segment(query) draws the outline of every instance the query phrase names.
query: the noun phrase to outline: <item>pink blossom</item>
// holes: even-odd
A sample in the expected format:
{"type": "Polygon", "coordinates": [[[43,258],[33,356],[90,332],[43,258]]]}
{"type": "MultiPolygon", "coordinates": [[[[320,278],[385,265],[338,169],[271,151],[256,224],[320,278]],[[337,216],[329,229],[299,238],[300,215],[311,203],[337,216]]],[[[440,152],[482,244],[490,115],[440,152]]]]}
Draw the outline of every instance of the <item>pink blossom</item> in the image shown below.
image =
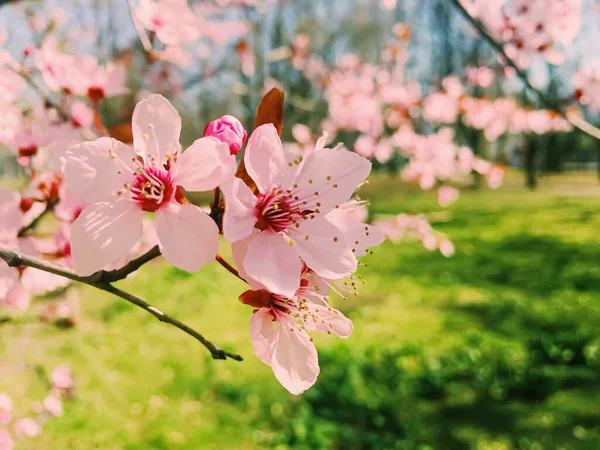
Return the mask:
{"type": "Polygon", "coordinates": [[[4,393],[0,393],[0,425],[6,425],[11,421],[12,415],[13,404],[12,400],[8,394],[4,393]]]}
{"type": "Polygon", "coordinates": [[[51,394],[44,399],[43,404],[45,410],[49,412],[52,416],[57,417],[62,417],[64,413],[62,402],[58,396],[51,394]]]}
{"type": "Polygon", "coordinates": [[[77,95],[86,95],[93,103],[105,98],[122,95],[130,92],[126,86],[126,69],[122,64],[109,62],[106,66],[99,65],[97,59],[90,55],[81,54],[74,57],[74,70],[77,74],[78,80],[71,84],[70,91],[77,95]]]}
{"type": "Polygon", "coordinates": [[[326,215],[347,200],[358,185],[362,183],[370,172],[371,165],[368,161],[354,153],[336,149],[321,149],[312,153],[297,166],[293,163],[286,163],[281,142],[274,127],[269,124],[258,127],[249,138],[244,157],[246,170],[256,184],[258,192],[254,193],[238,177],[222,186],[226,201],[224,224],[224,236],[231,244],[248,238],[248,250],[243,262],[243,270],[251,277],[276,294],[292,297],[299,287],[301,272],[304,264],[321,276],[332,279],[346,278],[356,269],[357,261],[341,230],[327,220],[326,215]]]}
{"type": "Polygon", "coordinates": [[[90,128],[94,121],[94,111],[86,105],[79,101],[75,101],[71,106],[71,115],[73,123],[76,127],[90,128]]]}
{"type": "Polygon", "coordinates": [[[487,174],[487,181],[488,185],[491,189],[495,189],[499,188],[502,184],[504,177],[505,173],[504,169],[498,166],[493,166],[487,174]]]}
{"type": "Polygon", "coordinates": [[[0,450],[13,450],[13,442],[12,438],[10,434],[7,430],[4,430],[0,429],[0,450]]]}
{"type": "Polygon", "coordinates": [[[65,365],[59,365],[53,372],[51,376],[51,380],[54,388],[58,389],[61,391],[71,391],[74,387],[74,383],[73,379],[72,372],[69,366],[65,365]]]}
{"type": "Polygon", "coordinates": [[[299,289],[289,298],[262,290],[247,291],[240,296],[241,302],[256,308],[250,321],[250,329],[253,346],[257,357],[266,364],[270,365],[278,381],[292,394],[298,395],[314,384],[319,373],[318,359],[316,349],[308,333],[312,331],[326,332],[344,338],[348,337],[352,331],[352,322],[341,313],[328,305],[327,289],[319,289],[319,283],[308,273],[303,277],[299,289]]]}
{"type": "Polygon", "coordinates": [[[204,130],[204,137],[211,136],[216,138],[220,141],[228,144],[230,151],[233,156],[238,154],[247,137],[247,133],[240,121],[232,115],[225,115],[218,119],[210,122],[209,121],[204,130]]]}
{"type": "Polygon", "coordinates": [[[88,204],[73,224],[71,233],[72,255],[76,270],[82,275],[90,274],[124,256],[141,238],[143,227],[143,218],[146,212],[156,212],[156,230],[162,254],[170,263],[192,273],[215,258],[218,245],[218,229],[214,221],[197,207],[184,201],[181,188],[191,191],[206,191],[214,189],[232,176],[236,169],[235,157],[231,155],[228,146],[211,137],[196,140],[185,152],[180,154],[179,138],[181,129],[181,118],[169,102],[161,95],[153,95],[138,103],[134,111],[132,121],[135,150],[113,139],[102,138],[73,147],[65,155],[64,174],[67,187],[79,200],[88,204]]]}
{"type": "Polygon", "coordinates": [[[58,220],[70,223],[74,222],[88,204],[81,201],[67,189],[66,184],[61,184],[59,192],[59,202],[55,207],[53,211],[55,216],[58,220]]]}
{"type": "Polygon", "coordinates": [[[161,0],[157,1],[149,0],[141,0],[138,7],[135,11],[135,18],[148,30],[155,33],[159,40],[164,44],[168,46],[182,43],[195,41],[199,36],[200,27],[193,12],[188,6],[185,0],[161,0]]]}
{"type": "Polygon", "coordinates": [[[443,186],[438,189],[438,203],[443,207],[447,207],[458,199],[460,194],[458,190],[452,187],[447,186],[443,186]]]}
{"type": "Polygon", "coordinates": [[[24,418],[17,421],[14,425],[14,431],[17,436],[35,437],[41,433],[41,425],[36,421],[32,418],[24,418]]]}
{"type": "Polygon", "coordinates": [[[453,256],[455,252],[455,248],[453,243],[446,239],[444,240],[443,240],[438,243],[438,247],[443,256],[449,257],[453,256]]]}
{"type": "Polygon", "coordinates": [[[14,102],[26,83],[22,76],[7,68],[1,68],[2,64],[0,64],[0,104],[9,104],[14,102]]]}
{"type": "Polygon", "coordinates": [[[23,213],[21,209],[21,197],[18,192],[8,191],[0,189],[0,241],[11,240],[15,238],[23,223],[23,213]]]}
{"type": "Polygon", "coordinates": [[[378,246],[384,241],[385,237],[381,229],[375,226],[368,225],[363,222],[367,219],[368,212],[364,202],[353,200],[343,204],[338,208],[333,209],[326,217],[329,222],[336,226],[343,233],[346,240],[350,245],[356,257],[367,255],[367,248],[378,246]]]}
{"type": "Polygon", "coordinates": [[[589,105],[591,111],[594,112],[600,111],[600,59],[594,62],[594,63],[584,67],[575,74],[573,79],[573,83],[576,89],[575,93],[575,97],[582,105],[589,105]]]}
{"type": "Polygon", "coordinates": [[[168,62],[172,64],[184,67],[190,66],[192,62],[192,55],[182,47],[178,45],[168,45],[162,50],[155,53],[158,58],[163,61],[168,62]]]}

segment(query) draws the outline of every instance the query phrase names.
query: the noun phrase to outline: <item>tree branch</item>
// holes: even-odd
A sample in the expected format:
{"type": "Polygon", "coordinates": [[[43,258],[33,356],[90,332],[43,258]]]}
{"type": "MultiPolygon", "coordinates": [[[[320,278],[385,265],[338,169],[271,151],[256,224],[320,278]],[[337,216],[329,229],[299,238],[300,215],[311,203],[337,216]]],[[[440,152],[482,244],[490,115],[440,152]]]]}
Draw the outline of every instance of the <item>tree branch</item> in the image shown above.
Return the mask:
{"type": "Polygon", "coordinates": [[[502,44],[495,40],[486,29],[481,22],[473,17],[458,0],[448,0],[460,13],[498,53],[501,55],[505,62],[504,66],[509,66],[513,68],[529,90],[534,93],[546,107],[561,115],[565,119],[576,128],[593,137],[600,139],[600,130],[584,120],[581,114],[574,114],[558,101],[552,100],[543,92],[534,86],[530,81],[526,72],[517,65],[514,60],[507,55],[502,44]]]}
{"type": "MultiPolygon", "coordinates": [[[[193,329],[178,320],[173,318],[141,299],[120,289],[105,281],[96,281],[97,275],[93,274],[88,277],[79,276],[72,270],[65,267],[35,258],[4,247],[0,246],[0,259],[4,260],[10,267],[27,266],[86,284],[117,296],[143,309],[153,315],[161,321],[169,324],[192,336],[204,345],[210,352],[214,359],[225,359],[229,358],[239,361],[243,360],[242,356],[221,349],[193,329]]],[[[142,265],[160,254],[156,246],[150,251],[116,271],[104,272],[106,274],[118,273],[120,275],[131,273],[142,265]]]]}
{"type": "Polygon", "coordinates": [[[219,255],[217,254],[215,258],[217,262],[230,272],[232,274],[241,280],[241,281],[246,282],[239,274],[239,272],[230,264],[219,255]]]}
{"type": "Polygon", "coordinates": [[[89,281],[95,283],[112,283],[126,278],[130,274],[134,272],[147,263],[161,255],[161,254],[158,244],[144,254],[130,261],[121,268],[109,271],[101,270],[89,276],[89,281]]]}

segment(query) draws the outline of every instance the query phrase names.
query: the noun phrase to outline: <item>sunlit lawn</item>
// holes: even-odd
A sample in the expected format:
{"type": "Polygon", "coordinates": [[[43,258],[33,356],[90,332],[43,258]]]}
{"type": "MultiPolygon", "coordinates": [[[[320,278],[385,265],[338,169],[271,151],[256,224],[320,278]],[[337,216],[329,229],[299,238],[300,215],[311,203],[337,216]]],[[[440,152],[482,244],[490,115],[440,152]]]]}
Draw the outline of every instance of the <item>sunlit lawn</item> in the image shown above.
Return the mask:
{"type": "MultiPolygon", "coordinates": [[[[143,268],[136,276],[120,285],[195,328],[217,344],[244,355],[244,362],[210,360],[207,350],[190,337],[117,298],[89,288],[81,289],[81,318],[76,329],[59,330],[34,323],[0,325],[2,361],[0,389],[11,393],[21,413],[26,413],[31,402],[44,395],[45,387],[33,368],[37,363],[49,371],[61,362],[72,365],[77,383],[77,397],[66,405],[65,417],[47,423],[42,436],[22,443],[25,449],[258,449],[264,447],[285,425],[291,402],[299,401],[280,387],[269,370],[253,354],[247,326],[252,310],[236,301],[245,286],[215,264],[191,276],[160,262],[143,268]]],[[[600,200],[594,175],[542,178],[539,192],[523,191],[518,174],[512,174],[503,190],[464,191],[459,201],[442,215],[433,195],[405,185],[398,178],[378,173],[359,194],[372,200],[371,211],[375,214],[431,212],[435,228],[449,235],[458,250],[452,259],[424,250],[415,243],[395,245],[387,243],[373,252],[359,272],[366,282],[359,297],[335,301],[355,322],[355,332],[345,343],[354,353],[370,347],[397,348],[407,343],[418,343],[433,357],[462,342],[467,333],[477,331],[520,352],[528,336],[554,332],[543,327],[564,320],[566,330],[579,323],[585,333],[600,321],[600,200]]],[[[481,420],[490,410],[472,408],[443,418],[453,439],[469,441],[472,448],[517,448],[515,442],[551,442],[551,446],[522,448],[600,448],[600,389],[598,372],[599,350],[582,367],[566,364],[560,369],[594,382],[581,385],[574,376],[572,385],[539,401],[496,405],[512,418],[481,420]]],[[[316,340],[320,349],[333,348],[340,339],[319,335],[316,340]]]]}

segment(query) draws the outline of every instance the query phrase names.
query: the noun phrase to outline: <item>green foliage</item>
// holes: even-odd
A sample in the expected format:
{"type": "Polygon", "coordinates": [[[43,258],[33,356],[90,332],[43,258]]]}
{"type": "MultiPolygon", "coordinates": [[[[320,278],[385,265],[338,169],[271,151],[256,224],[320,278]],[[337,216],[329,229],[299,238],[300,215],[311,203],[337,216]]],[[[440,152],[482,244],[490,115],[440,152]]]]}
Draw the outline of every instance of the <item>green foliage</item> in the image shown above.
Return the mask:
{"type": "MultiPolygon", "coordinates": [[[[121,286],[196,328],[219,345],[244,355],[243,363],[210,360],[205,349],[188,336],[117,299],[92,289],[81,290],[81,319],[75,328],[59,330],[36,324],[34,315],[17,324],[0,324],[0,355],[3,361],[0,390],[13,394],[18,418],[30,413],[30,402],[44,397],[46,387],[31,368],[40,363],[48,372],[61,362],[72,365],[77,383],[77,397],[65,405],[65,417],[47,422],[40,437],[20,442],[16,450],[226,449],[253,450],[270,448],[308,450],[400,449],[433,450],[587,450],[600,448],[600,291],[598,231],[600,219],[598,198],[572,195],[597,191],[596,179],[570,175],[542,179],[538,193],[523,192],[520,176],[511,174],[501,191],[464,191],[448,213],[440,214],[433,195],[401,183],[398,177],[378,172],[360,192],[362,198],[371,198],[373,214],[430,212],[436,229],[448,234],[456,244],[457,254],[451,259],[414,245],[384,243],[358,273],[367,281],[358,297],[333,301],[354,321],[355,329],[348,341],[329,336],[315,336],[322,371],[315,386],[300,397],[291,396],[276,382],[270,369],[253,356],[248,327],[251,309],[235,300],[245,286],[215,264],[192,276],[162,263],[148,265],[121,286]]],[[[231,260],[225,245],[219,253],[231,260]]]]}

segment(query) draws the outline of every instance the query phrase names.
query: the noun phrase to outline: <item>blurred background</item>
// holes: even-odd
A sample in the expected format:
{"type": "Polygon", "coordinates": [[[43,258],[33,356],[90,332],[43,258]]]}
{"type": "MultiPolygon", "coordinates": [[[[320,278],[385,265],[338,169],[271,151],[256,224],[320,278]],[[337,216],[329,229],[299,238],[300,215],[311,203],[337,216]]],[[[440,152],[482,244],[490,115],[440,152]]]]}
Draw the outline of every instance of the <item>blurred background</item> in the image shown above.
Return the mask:
{"type": "MultiPolygon", "coordinates": [[[[359,295],[331,299],[354,322],[354,332],[347,340],[315,335],[322,370],[316,384],[302,396],[291,396],[253,354],[248,325],[252,310],[237,300],[245,285],[214,264],[192,275],[157,260],[119,285],[187,323],[225,348],[245,356],[244,362],[214,361],[196,341],[121,300],[90,288],[80,287],[65,316],[40,319],[52,304],[64,300],[60,293],[36,299],[26,313],[0,312],[0,391],[11,393],[15,413],[25,414],[46,391],[48,374],[61,363],[71,366],[76,389],[61,418],[47,422],[40,436],[18,442],[15,449],[442,449],[531,450],[600,448],[600,213],[600,141],[570,126],[500,61],[495,50],[473,30],[451,0],[188,1],[201,24],[199,38],[185,46],[189,59],[155,61],[140,41],[127,2],[120,0],[1,2],[0,29],[8,34],[3,47],[17,59],[52,34],[65,52],[95,54],[100,62],[117,61],[127,68],[128,95],[103,100],[99,105],[102,122],[112,135],[127,142],[133,106],[149,92],[161,92],[173,102],[183,119],[183,146],[201,136],[206,123],[224,114],[236,115],[251,131],[258,101],[273,86],[286,93],[283,139],[291,153],[302,155],[325,130],[333,143],[339,142],[373,160],[374,172],[357,194],[370,201],[369,218],[394,221],[398,214],[421,217],[432,225],[433,246],[421,235],[400,230],[410,238],[382,244],[361,262],[359,295]],[[469,149],[480,164],[452,176],[415,172],[415,147],[439,145],[469,149]],[[452,204],[440,200],[440,186],[460,190],[460,198],[452,204]],[[439,137],[425,145],[415,135],[439,137]],[[438,246],[438,241],[452,241],[451,249],[438,246]]],[[[585,91],[576,75],[600,62],[600,10],[596,1],[582,0],[580,32],[567,47],[558,45],[563,61],[553,66],[543,54],[519,55],[531,83],[553,103],[578,106],[589,123],[598,124],[599,91],[585,91]]],[[[8,147],[0,154],[3,187],[21,186],[25,173],[8,147]]],[[[230,259],[229,248],[222,242],[222,255],[230,259]]],[[[209,197],[193,199],[208,204],[209,197]]]]}

